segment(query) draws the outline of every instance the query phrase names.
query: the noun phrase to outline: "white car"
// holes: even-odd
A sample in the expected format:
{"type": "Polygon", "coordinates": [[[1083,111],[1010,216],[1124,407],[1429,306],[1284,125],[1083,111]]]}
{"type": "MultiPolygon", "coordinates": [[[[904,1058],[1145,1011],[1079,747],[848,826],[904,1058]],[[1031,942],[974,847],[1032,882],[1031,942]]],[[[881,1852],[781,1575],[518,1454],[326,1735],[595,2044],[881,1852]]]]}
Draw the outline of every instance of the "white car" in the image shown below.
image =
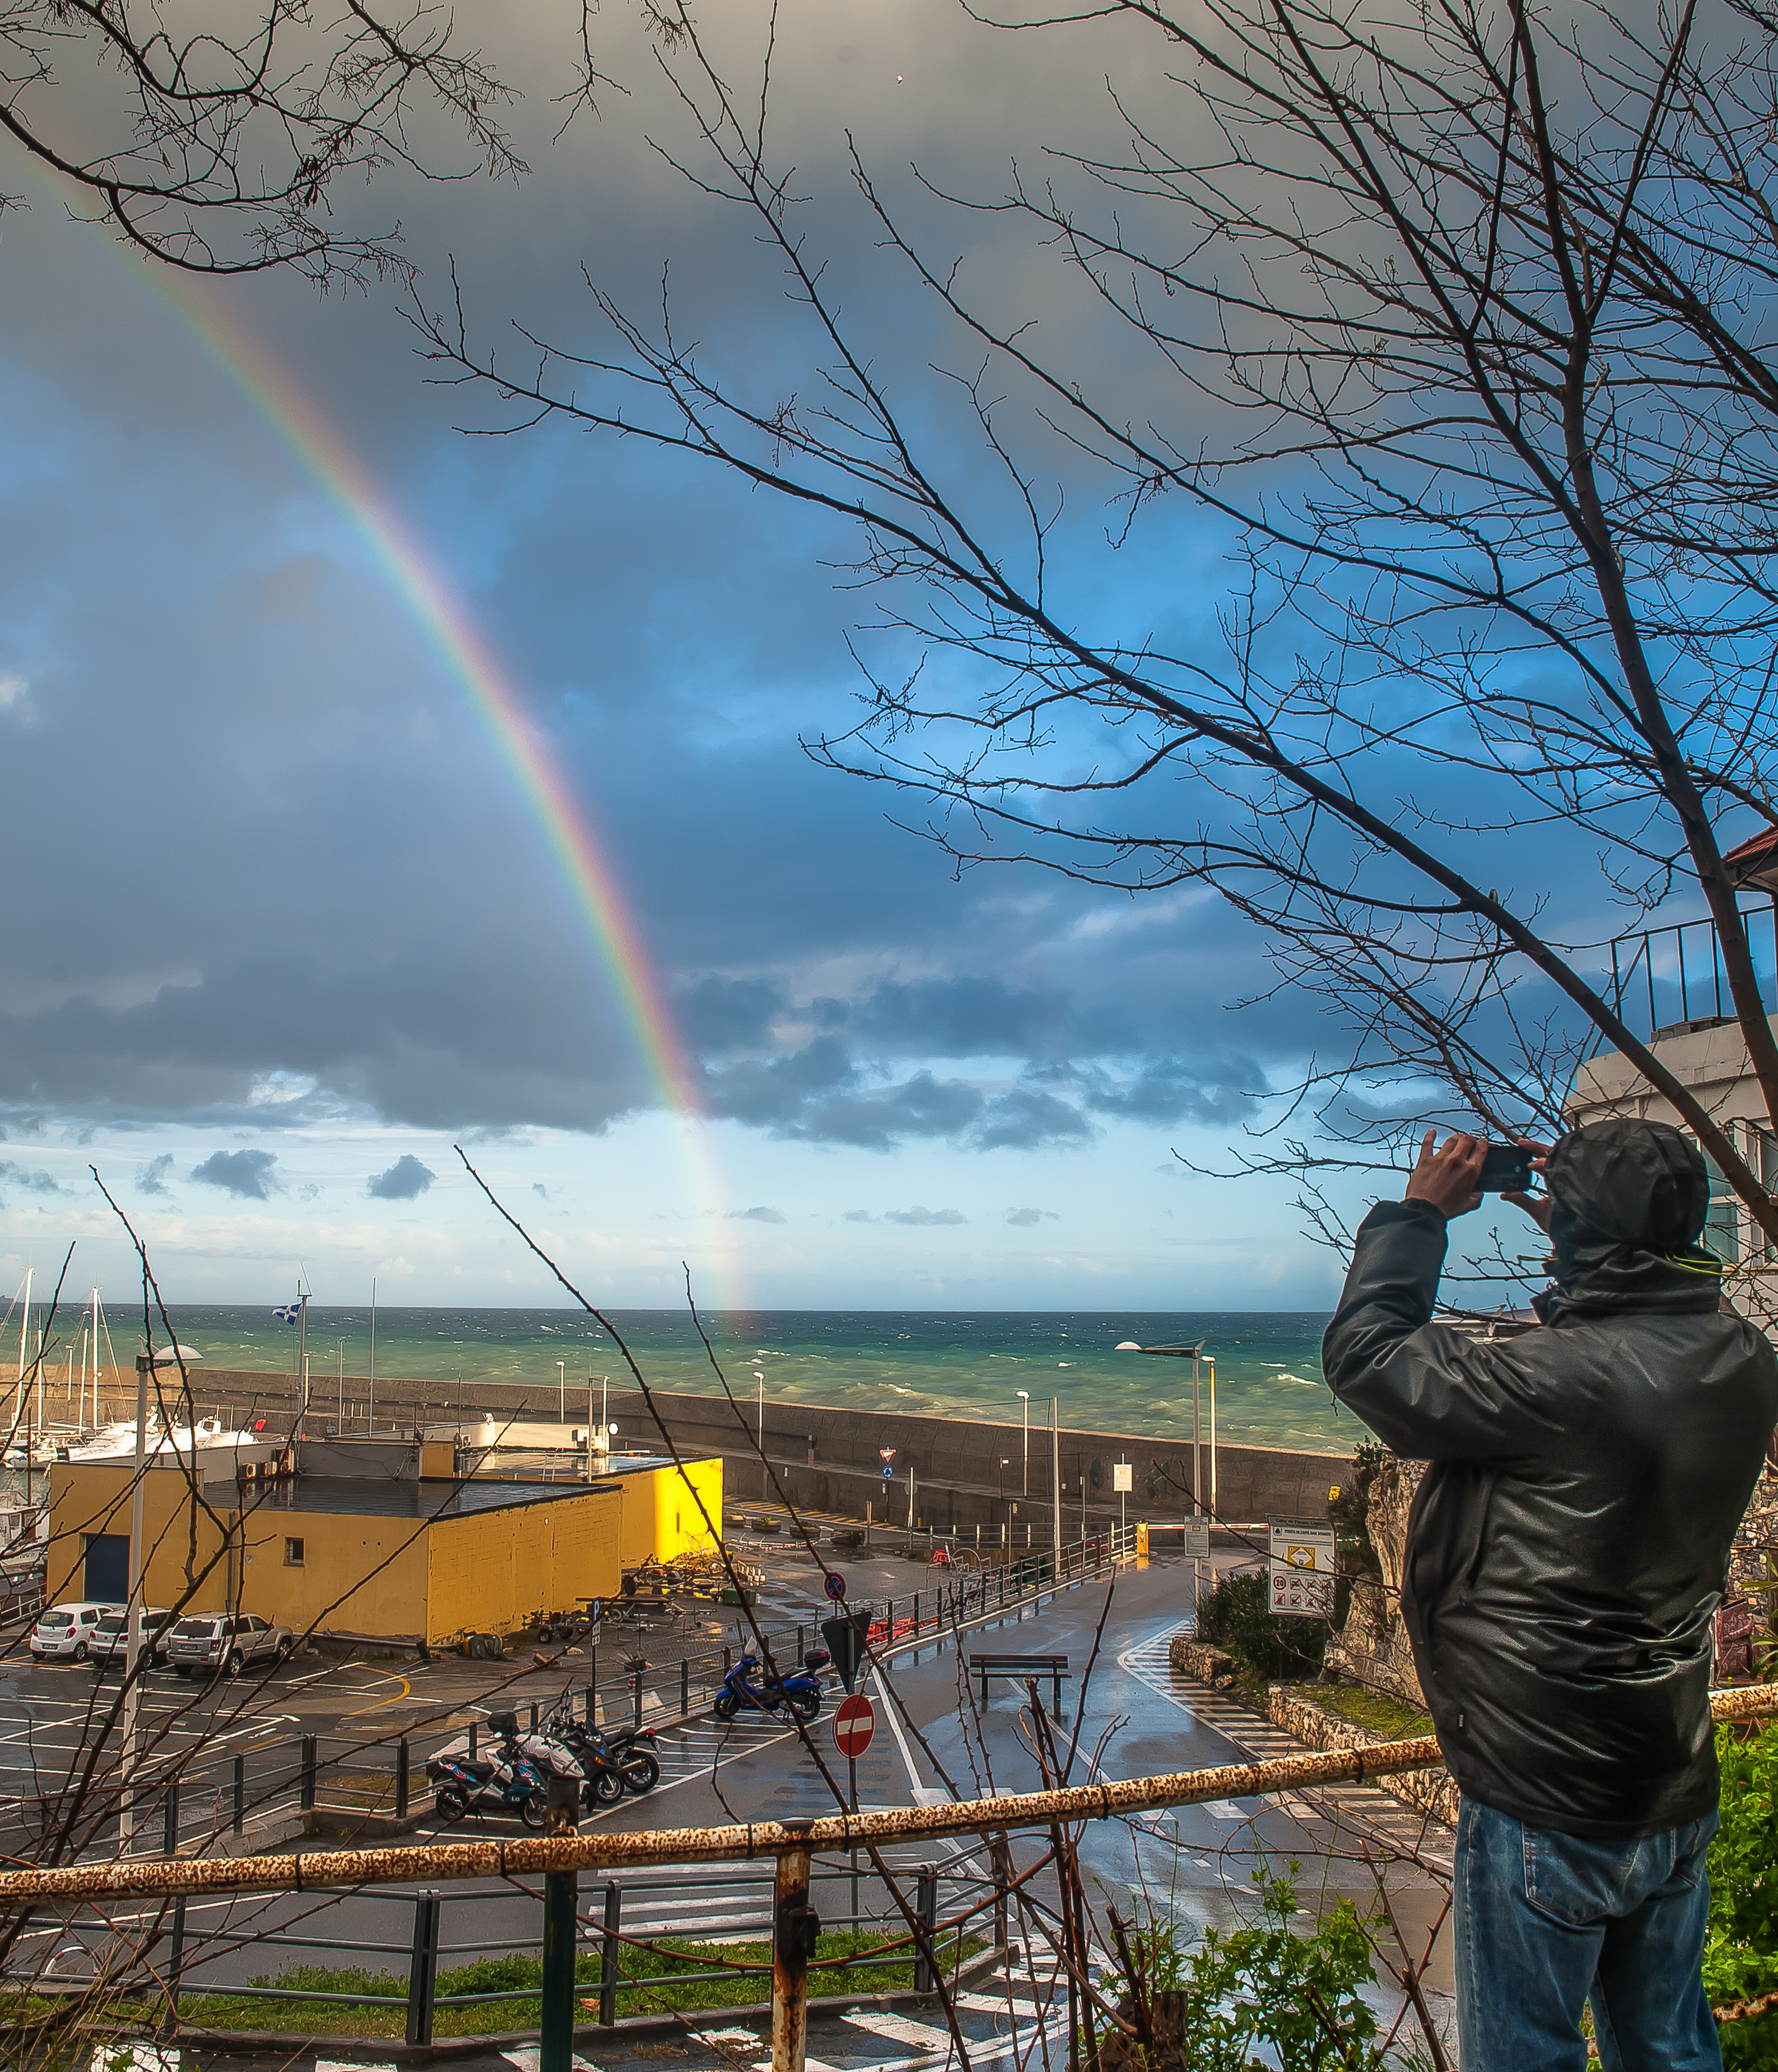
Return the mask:
{"type": "Polygon", "coordinates": [[[281,1662],[291,1652],[294,1639],[289,1626],[276,1626],[256,1615],[202,1614],[183,1618],[173,1626],[164,1651],[167,1661],[180,1675],[238,1675],[251,1661],[281,1662]]]}
{"type": "MultiPolygon", "coordinates": [[[[127,1659],[129,1614],[126,1610],[107,1611],[100,1621],[90,1642],[90,1658],[92,1667],[101,1675],[110,1667],[124,1668],[127,1659]]],[[[142,1612],[144,1651],[149,1655],[151,1667],[164,1666],[169,1629],[175,1619],[172,1611],[163,1609],[146,1608],[142,1612]]]]}
{"type": "Polygon", "coordinates": [[[36,1659],[60,1659],[86,1663],[92,1651],[101,1620],[108,1614],[121,1614],[125,1608],[113,1601],[83,1601],[55,1606],[40,1614],[31,1631],[28,1644],[31,1655],[36,1659]]]}

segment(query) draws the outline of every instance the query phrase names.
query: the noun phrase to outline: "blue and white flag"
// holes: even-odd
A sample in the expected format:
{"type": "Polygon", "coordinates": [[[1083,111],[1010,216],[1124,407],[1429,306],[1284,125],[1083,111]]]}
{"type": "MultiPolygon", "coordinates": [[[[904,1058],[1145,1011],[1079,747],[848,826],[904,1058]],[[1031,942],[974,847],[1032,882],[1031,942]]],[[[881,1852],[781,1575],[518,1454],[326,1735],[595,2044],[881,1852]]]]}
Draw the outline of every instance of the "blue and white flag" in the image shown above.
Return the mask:
{"type": "Polygon", "coordinates": [[[296,1302],[288,1305],[273,1308],[272,1314],[275,1320],[281,1322],[294,1327],[298,1324],[300,1317],[300,1305],[296,1302]]]}

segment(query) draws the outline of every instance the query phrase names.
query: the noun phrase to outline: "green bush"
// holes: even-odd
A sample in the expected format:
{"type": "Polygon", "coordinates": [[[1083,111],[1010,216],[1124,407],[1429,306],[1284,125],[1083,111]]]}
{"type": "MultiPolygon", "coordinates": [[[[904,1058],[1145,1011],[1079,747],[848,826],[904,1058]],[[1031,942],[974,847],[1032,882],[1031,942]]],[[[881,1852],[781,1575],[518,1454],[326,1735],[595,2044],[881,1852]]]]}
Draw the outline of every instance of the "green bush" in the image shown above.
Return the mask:
{"type": "Polygon", "coordinates": [[[1197,1638],[1224,1649],[1241,1667],[1262,1679],[1311,1678],[1320,1672],[1330,1630],[1327,1622],[1297,1618],[1276,1618],[1269,1611],[1267,1575],[1262,1572],[1225,1577],[1204,1601],[1197,1618],[1197,1638]]]}
{"type": "MultiPolygon", "coordinates": [[[[1242,2072],[1270,2065],[1284,2072],[1380,2072],[1386,2062],[1378,2018],[1365,1995],[1376,1986],[1372,1947],[1365,1924],[1349,1901],[1341,1900],[1326,1913],[1312,1934],[1300,1936],[1291,1927],[1298,1905],[1294,1862],[1285,1877],[1263,1867],[1253,1874],[1259,1904],[1255,1920],[1230,1932],[1209,1928],[1194,1944],[1191,1925],[1160,1915],[1131,1934],[1126,1943],[1141,1999],[1152,2005],[1156,1995],[1179,1996],[1166,2011],[1166,2035],[1157,2037],[1156,2058],[1171,2072],[1242,2072]]],[[[1119,1965],[1103,1977],[1106,1996],[1127,2008],[1132,2001],[1130,1976],[1119,1965]]],[[[1113,2054],[1139,2068],[1142,2053],[1113,2054]]]]}
{"type": "MultiPolygon", "coordinates": [[[[1778,1988],[1778,1725],[1768,1724],[1748,1739],[1738,1740],[1733,1728],[1718,1728],[1715,1741],[1722,1772],[1721,1826],[1708,1862],[1712,1896],[1704,1959],[1705,1985],[1713,2006],[1753,1999],[1778,1988]]],[[[1754,2072],[1754,2068],[1778,2068],[1778,2014],[1725,2025],[1720,2031],[1727,2072],[1754,2072]]]]}

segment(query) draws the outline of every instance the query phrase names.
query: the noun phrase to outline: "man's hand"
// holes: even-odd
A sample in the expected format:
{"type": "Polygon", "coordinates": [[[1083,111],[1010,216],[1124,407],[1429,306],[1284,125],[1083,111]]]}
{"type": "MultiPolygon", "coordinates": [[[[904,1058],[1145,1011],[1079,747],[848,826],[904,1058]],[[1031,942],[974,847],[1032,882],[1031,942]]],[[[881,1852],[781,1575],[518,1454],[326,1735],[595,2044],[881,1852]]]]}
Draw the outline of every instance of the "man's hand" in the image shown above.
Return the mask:
{"type": "MultiPolygon", "coordinates": [[[[1549,1231],[1552,1203],[1548,1192],[1534,1195],[1521,1192],[1504,1193],[1501,1198],[1521,1208],[1547,1235],[1549,1231]]],[[[1530,1140],[1518,1140],[1521,1147],[1533,1153],[1532,1170],[1540,1176],[1544,1175],[1552,1146],[1530,1140]]]]}
{"type": "Polygon", "coordinates": [[[1488,1148],[1486,1140],[1460,1133],[1451,1137],[1435,1152],[1435,1132],[1429,1128],[1423,1139],[1417,1162],[1407,1182],[1404,1199],[1424,1201],[1447,1219],[1473,1211],[1483,1198],[1476,1186],[1488,1148]]]}

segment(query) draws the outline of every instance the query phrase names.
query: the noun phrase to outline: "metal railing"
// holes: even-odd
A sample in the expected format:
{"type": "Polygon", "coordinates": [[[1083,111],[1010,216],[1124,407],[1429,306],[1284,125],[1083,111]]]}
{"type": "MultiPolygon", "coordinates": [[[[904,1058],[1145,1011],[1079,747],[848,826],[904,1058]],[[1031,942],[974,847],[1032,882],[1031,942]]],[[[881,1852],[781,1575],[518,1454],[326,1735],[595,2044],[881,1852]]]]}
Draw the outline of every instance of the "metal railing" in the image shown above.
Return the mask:
{"type": "MultiPolygon", "coordinates": [[[[207,1763],[183,1758],[150,1765],[127,1795],[135,1852],[170,1856],[217,1846],[263,1846],[268,1832],[319,1824],[363,1829],[417,1825],[431,1795],[424,1767],[428,1756],[452,1745],[481,1753],[482,1729],[476,1722],[462,1728],[375,1742],[310,1733],[266,1741],[207,1763]]],[[[905,1596],[852,1601],[848,1609],[866,1618],[868,1649],[888,1659],[987,1623],[1024,1616],[1056,1595],[1104,1576],[1135,1556],[1139,1527],[1130,1524],[1063,1545],[1059,1572],[1049,1548],[968,1573],[951,1574],[905,1596]]],[[[731,1646],[601,1676],[600,1655],[612,1651],[613,1636],[589,1650],[585,1684],[565,1685],[563,1695],[582,1719],[600,1726],[665,1728],[708,1714],[737,1652],[731,1646]]],[[[71,1802],[56,1792],[10,1794],[0,1815],[0,1853],[25,1856],[54,1829],[71,1802]]],[[[786,1672],[820,1641],[819,1621],[813,1614],[807,1624],[762,1630],[772,1663],[786,1672]]],[[[103,1803],[80,1822],[98,1846],[113,1847],[121,1804],[103,1803]]],[[[536,1732],[549,1701],[516,1700],[522,1724],[536,1732]]]]}
{"type": "MultiPolygon", "coordinates": [[[[1620,937],[1609,945],[1611,968],[1605,982],[1614,1011],[1643,1040],[1690,1022],[1733,1018],[1735,1009],[1724,970],[1721,935],[1715,919],[1708,917],[1620,937]]],[[[1778,911],[1762,905],[1739,911],[1763,1006],[1771,1009],[1778,994],[1778,911]],[[1756,932],[1747,923],[1768,923],[1767,929],[1756,932]],[[1764,949],[1755,948],[1763,933],[1767,939],[1764,949]]]]}
{"type": "MultiPolygon", "coordinates": [[[[1416,1740],[889,1811],[673,1831],[556,1834],[533,1840],[234,1858],[85,1864],[0,1873],[0,1907],[61,1906],[126,1898],[166,1901],[228,1893],[306,1893],[467,1880],[542,1878],[543,1952],[538,1991],[516,1996],[540,2004],[540,2072],[569,2072],[579,1994],[578,1877],[585,1870],[617,1871],[644,1866],[774,1859],[772,1998],[773,2072],[803,2072],[810,1959],[817,1952],[809,1894],[818,1852],[885,1848],[970,1835],[989,1838],[995,1868],[982,1898],[963,1918],[992,1918],[1011,1897],[1016,1878],[1005,1840],[1014,1831],[1129,1815],[1170,1807],[1292,1792],[1437,1767],[1443,1759],[1435,1737],[1416,1740]]],[[[409,2001],[435,1996],[440,1895],[417,1893],[409,2001]]],[[[1718,1722],[1778,1714],[1778,1685],[1763,1684],[1713,1693],[1710,1710],[1718,1722]]],[[[923,1919],[937,1910],[924,1900],[905,1922],[930,1987],[946,1955],[938,1935],[962,1922],[923,1919]]],[[[175,1982],[184,1963],[185,1908],[171,1908],[174,1960],[164,1970],[175,1982]]],[[[606,2011],[602,1942],[600,2013],[606,2011]]],[[[621,1916],[610,1934],[622,1942],[621,1916]]]]}

